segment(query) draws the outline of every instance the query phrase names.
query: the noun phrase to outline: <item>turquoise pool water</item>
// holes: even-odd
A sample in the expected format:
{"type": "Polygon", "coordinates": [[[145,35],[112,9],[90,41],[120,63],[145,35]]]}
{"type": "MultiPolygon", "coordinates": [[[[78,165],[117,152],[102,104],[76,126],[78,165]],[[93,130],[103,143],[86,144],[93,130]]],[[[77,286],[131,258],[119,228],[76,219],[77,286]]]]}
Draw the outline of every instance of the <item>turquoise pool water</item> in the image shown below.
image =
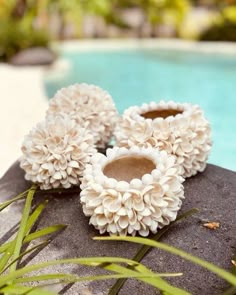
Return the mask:
{"type": "Polygon", "coordinates": [[[45,85],[48,96],[50,97],[60,88],[74,83],[81,82],[94,83],[109,91],[112,95],[118,108],[121,113],[126,108],[135,104],[139,105],[152,100],[158,101],[162,99],[169,100],[174,100],[180,102],[189,102],[199,104],[204,110],[206,116],[212,125],[214,143],[209,162],[232,170],[236,170],[236,118],[235,114],[236,110],[236,57],[221,56],[171,51],[144,49],[146,50],[122,50],[75,52],[64,52],[62,57],[69,60],[71,64],[71,68],[67,74],[61,78],[45,80],[45,85]]]}

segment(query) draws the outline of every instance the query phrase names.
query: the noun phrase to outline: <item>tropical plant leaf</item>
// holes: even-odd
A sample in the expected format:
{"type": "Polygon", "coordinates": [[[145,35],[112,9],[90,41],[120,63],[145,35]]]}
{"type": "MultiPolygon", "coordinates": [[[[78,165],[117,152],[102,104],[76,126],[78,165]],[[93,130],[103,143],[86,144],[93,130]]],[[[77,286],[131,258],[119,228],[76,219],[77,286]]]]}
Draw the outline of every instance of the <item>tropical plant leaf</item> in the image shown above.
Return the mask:
{"type": "Polygon", "coordinates": [[[182,250],[178,249],[166,244],[151,240],[146,238],[134,237],[127,237],[123,236],[125,237],[95,237],[94,240],[119,241],[124,241],[141,244],[157,248],[178,256],[179,256],[187,260],[203,267],[216,274],[220,277],[224,279],[228,282],[234,286],[236,286],[236,276],[213,264],[209,262],[203,260],[197,257],[187,253],[182,250]]]}
{"type": "Polygon", "coordinates": [[[14,280],[24,275],[37,270],[49,267],[49,266],[61,264],[77,264],[91,266],[96,267],[100,267],[104,268],[109,264],[124,263],[128,265],[136,266],[140,264],[140,263],[133,261],[129,259],[117,257],[88,257],[84,258],[64,259],[59,260],[55,260],[41,263],[34,265],[30,265],[20,269],[18,269],[13,272],[5,274],[0,277],[0,287],[4,286],[6,284],[10,281],[14,280]]]}
{"type": "Polygon", "coordinates": [[[45,208],[48,203],[48,200],[45,200],[45,201],[38,205],[38,206],[29,217],[27,223],[25,233],[25,235],[28,235],[33,226],[38,219],[42,212],[45,208]]]}
{"type": "Polygon", "coordinates": [[[7,265],[7,267],[2,271],[4,272],[14,263],[17,261],[18,261],[28,254],[34,251],[40,249],[38,248],[42,248],[48,245],[50,241],[48,240],[45,241],[34,246],[30,248],[22,253],[20,253],[20,254],[15,260],[11,261],[11,263],[7,265]]]}
{"type": "Polygon", "coordinates": [[[13,203],[18,200],[25,198],[27,194],[30,191],[28,190],[27,190],[23,192],[19,194],[19,195],[12,199],[7,201],[0,204],[0,212],[13,203]]]}
{"type": "Polygon", "coordinates": [[[49,274],[25,277],[16,279],[15,282],[18,283],[38,282],[42,281],[53,280],[60,280],[61,283],[63,281],[67,283],[72,282],[91,281],[100,280],[105,280],[109,279],[129,277],[130,278],[149,278],[170,277],[177,277],[182,275],[182,273],[156,273],[144,272],[140,273],[134,272],[134,274],[121,273],[117,274],[107,275],[87,276],[79,277],[75,275],[65,274],[61,274],[57,273],[53,274],[49,274]]]}
{"type": "Polygon", "coordinates": [[[24,242],[24,243],[28,243],[34,240],[45,236],[56,232],[64,229],[68,226],[63,224],[58,224],[56,225],[55,225],[44,228],[32,233],[25,237],[24,242]]]}
{"type": "MultiPolygon", "coordinates": [[[[62,224],[58,224],[56,225],[41,229],[26,236],[23,242],[23,244],[25,244],[37,239],[45,236],[56,232],[64,229],[68,226],[63,224],[62,224]]],[[[10,241],[12,242],[8,242],[1,246],[0,247],[0,254],[6,251],[11,245],[14,241],[10,241]]]]}
{"type": "Polygon", "coordinates": [[[10,267],[10,272],[14,271],[16,269],[17,263],[17,258],[20,254],[21,249],[22,245],[27,229],[27,224],[31,209],[31,206],[34,195],[37,188],[34,184],[29,191],[27,195],[25,204],[19,229],[16,237],[14,245],[14,249],[12,257],[12,260],[15,261],[10,267]]]}
{"type": "Polygon", "coordinates": [[[7,264],[9,260],[13,254],[15,246],[15,239],[6,250],[2,256],[1,255],[0,262],[0,274],[2,273],[7,264]]]}
{"type": "MultiPolygon", "coordinates": [[[[189,217],[194,214],[198,212],[199,212],[199,210],[194,208],[178,216],[176,220],[172,222],[167,226],[166,226],[157,232],[158,233],[154,235],[150,238],[153,240],[155,240],[157,241],[172,227],[177,223],[182,220],[189,217]]],[[[137,252],[133,258],[134,261],[136,261],[140,262],[145,256],[151,248],[150,246],[144,245],[137,251],[137,252]]],[[[115,283],[111,288],[109,291],[109,295],[114,295],[118,294],[118,293],[126,281],[126,279],[120,279],[115,282],[115,283]]]]}
{"type": "Polygon", "coordinates": [[[10,242],[4,243],[4,244],[0,246],[0,254],[6,251],[12,243],[12,241],[10,242]]]}
{"type": "Polygon", "coordinates": [[[43,289],[39,287],[28,287],[20,285],[12,284],[0,289],[1,294],[14,295],[26,295],[24,294],[31,295],[57,295],[56,293],[43,289]]]}
{"type": "Polygon", "coordinates": [[[44,289],[36,287],[34,288],[30,291],[24,294],[27,295],[25,294],[30,295],[58,295],[58,294],[52,291],[51,291],[44,289]]]}
{"type": "MultiPolygon", "coordinates": [[[[149,277],[145,278],[136,278],[138,279],[153,286],[158,289],[164,292],[168,292],[168,294],[175,295],[189,295],[190,293],[184,290],[173,286],[164,280],[160,277],[156,278],[152,278],[150,272],[147,272],[150,274],[149,277]]],[[[129,268],[128,268],[115,264],[114,265],[108,264],[107,266],[103,266],[104,269],[109,270],[114,272],[123,273],[131,275],[135,273],[137,273],[129,268]]],[[[134,263],[134,268],[138,269],[137,268],[137,267],[134,263]]]]}

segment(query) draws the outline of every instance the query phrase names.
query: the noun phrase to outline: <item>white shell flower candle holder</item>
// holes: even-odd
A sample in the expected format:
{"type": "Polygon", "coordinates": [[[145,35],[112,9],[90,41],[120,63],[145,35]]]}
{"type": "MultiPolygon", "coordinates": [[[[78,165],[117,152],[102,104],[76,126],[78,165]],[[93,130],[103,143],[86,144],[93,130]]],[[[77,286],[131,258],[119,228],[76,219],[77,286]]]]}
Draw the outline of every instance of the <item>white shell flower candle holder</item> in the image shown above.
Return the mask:
{"type": "Polygon", "coordinates": [[[47,114],[49,116],[63,112],[69,115],[73,119],[75,119],[78,125],[88,127],[91,131],[94,137],[94,141],[97,146],[102,148],[106,146],[111,138],[118,119],[118,113],[112,98],[108,92],[94,85],[89,85],[84,83],[82,84],[75,84],[65,88],[63,88],[56,93],[54,97],[50,100],[49,107],[47,114]]]}
{"type": "Polygon", "coordinates": [[[25,170],[25,178],[35,183],[39,184],[40,188],[44,190],[61,187],[66,188],[73,186],[79,185],[85,166],[90,161],[91,155],[96,152],[93,141],[93,136],[89,131],[83,128],[79,128],[75,122],[65,115],[60,115],[62,116],[51,117],[42,122],[37,124],[25,138],[22,147],[23,156],[21,157],[20,164],[21,168],[25,170]]]}
{"type": "Polygon", "coordinates": [[[130,147],[134,146],[145,147],[153,147],[161,150],[165,150],[169,153],[175,155],[179,164],[182,165],[184,177],[189,177],[194,175],[199,171],[204,171],[211,147],[211,131],[209,123],[205,118],[202,110],[196,105],[176,103],[171,101],[167,102],[162,101],[159,103],[152,102],[149,104],[144,104],[140,107],[135,106],[127,109],[124,113],[122,118],[117,126],[115,133],[117,147],[130,147]]]}
{"type": "Polygon", "coordinates": [[[160,152],[152,148],[143,148],[133,147],[130,149],[116,147],[108,150],[106,156],[102,154],[98,153],[93,156],[90,164],[86,166],[81,184],[81,201],[84,214],[90,217],[90,223],[102,233],[107,232],[111,235],[124,235],[129,234],[134,235],[138,233],[143,236],[147,236],[150,232],[156,233],[158,228],[161,228],[176,219],[177,213],[181,206],[184,196],[184,192],[182,183],[184,179],[180,175],[181,169],[176,163],[176,157],[168,154],[164,151],[160,152]]]}

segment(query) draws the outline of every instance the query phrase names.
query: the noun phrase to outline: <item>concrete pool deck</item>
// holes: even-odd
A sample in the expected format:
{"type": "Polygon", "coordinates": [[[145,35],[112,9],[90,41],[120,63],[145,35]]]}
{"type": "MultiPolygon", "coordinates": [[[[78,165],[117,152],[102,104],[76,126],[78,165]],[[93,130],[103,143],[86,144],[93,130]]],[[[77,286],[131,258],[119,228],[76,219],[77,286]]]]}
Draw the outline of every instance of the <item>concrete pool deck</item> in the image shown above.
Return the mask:
{"type": "MultiPolygon", "coordinates": [[[[44,89],[43,80],[45,76],[53,79],[64,74],[65,70],[68,66],[59,59],[53,67],[15,67],[4,64],[0,64],[0,103],[1,101],[0,116],[1,120],[0,131],[1,138],[0,145],[0,178],[10,166],[20,155],[20,148],[23,138],[36,123],[44,118],[45,112],[47,108],[47,98],[44,89]]],[[[201,52],[207,54],[225,54],[236,57],[236,44],[230,43],[200,43],[176,40],[146,39],[127,39],[125,40],[120,39],[116,40],[102,40],[68,41],[53,45],[58,52],[66,50],[71,51],[104,50],[135,49],[145,49],[149,48],[179,50],[189,52],[201,52]]]]}
{"type": "Polygon", "coordinates": [[[0,113],[1,123],[0,132],[1,136],[0,147],[0,178],[9,167],[21,154],[20,148],[24,135],[28,133],[32,126],[44,118],[44,114],[47,107],[47,101],[43,86],[43,69],[39,67],[24,67],[20,68],[2,64],[0,64],[0,91],[1,95],[0,98],[1,104],[0,113]]]}

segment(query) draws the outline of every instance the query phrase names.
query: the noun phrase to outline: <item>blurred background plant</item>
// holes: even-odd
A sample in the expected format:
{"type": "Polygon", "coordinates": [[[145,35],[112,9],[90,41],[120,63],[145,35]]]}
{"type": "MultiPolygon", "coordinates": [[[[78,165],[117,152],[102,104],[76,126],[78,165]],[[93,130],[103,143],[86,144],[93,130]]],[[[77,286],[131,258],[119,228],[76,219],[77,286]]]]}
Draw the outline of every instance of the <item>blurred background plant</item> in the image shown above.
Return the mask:
{"type": "Polygon", "coordinates": [[[236,0],[230,0],[113,0],[0,0],[0,18],[1,22],[0,31],[0,60],[9,60],[14,54],[22,49],[41,46],[45,47],[49,46],[49,41],[56,40],[77,38],[120,37],[175,37],[216,41],[220,40],[227,41],[236,41],[236,0]]]}

